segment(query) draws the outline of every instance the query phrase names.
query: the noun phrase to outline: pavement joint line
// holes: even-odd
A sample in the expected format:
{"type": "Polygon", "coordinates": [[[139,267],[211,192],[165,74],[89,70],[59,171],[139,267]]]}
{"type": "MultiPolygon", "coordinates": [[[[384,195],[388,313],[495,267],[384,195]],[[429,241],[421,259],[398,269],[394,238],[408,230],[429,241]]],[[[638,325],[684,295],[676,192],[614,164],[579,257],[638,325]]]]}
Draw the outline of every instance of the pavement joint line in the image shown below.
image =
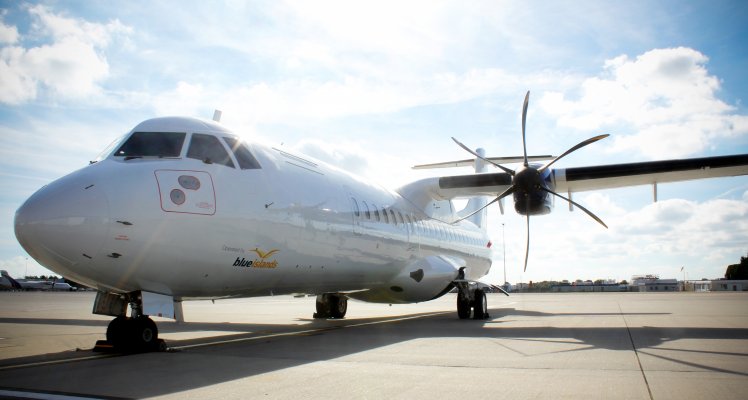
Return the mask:
{"type": "Polygon", "coordinates": [[[57,360],[43,361],[20,364],[9,365],[5,366],[0,366],[0,371],[21,368],[34,367],[69,363],[78,361],[82,361],[107,358],[121,355],[119,354],[99,354],[91,356],[57,360]]]}
{"type": "Polygon", "coordinates": [[[102,399],[101,397],[97,397],[74,395],[60,394],[44,392],[26,391],[0,389],[0,397],[6,398],[29,399],[56,400],[83,400],[102,399]]]}
{"type": "Polygon", "coordinates": [[[238,343],[280,337],[304,335],[339,329],[350,328],[388,323],[399,322],[414,319],[436,316],[450,313],[449,310],[440,312],[403,317],[400,318],[349,324],[324,327],[299,331],[283,332],[245,338],[232,339],[187,345],[170,347],[168,349],[181,350],[212,346],[226,344],[238,343]]]}
{"type": "Polygon", "coordinates": [[[626,327],[631,344],[635,354],[638,365],[647,389],[650,400],[653,400],[652,392],[647,378],[642,366],[640,358],[632,336],[631,331],[626,320],[626,318],[619,303],[617,303],[620,313],[626,327]]]}

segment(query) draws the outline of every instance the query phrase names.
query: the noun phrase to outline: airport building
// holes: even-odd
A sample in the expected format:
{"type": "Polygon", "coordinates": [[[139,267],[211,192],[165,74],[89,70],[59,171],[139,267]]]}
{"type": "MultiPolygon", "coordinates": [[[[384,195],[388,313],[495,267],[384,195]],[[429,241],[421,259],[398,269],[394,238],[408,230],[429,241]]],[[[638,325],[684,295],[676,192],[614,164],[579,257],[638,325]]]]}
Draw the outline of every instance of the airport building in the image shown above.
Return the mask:
{"type": "Polygon", "coordinates": [[[711,291],[748,291],[748,280],[712,280],[711,283],[711,291]]]}
{"type": "Polygon", "coordinates": [[[649,274],[645,275],[638,275],[632,276],[629,286],[629,291],[648,292],[673,292],[681,290],[681,287],[676,279],[660,279],[658,275],[649,274]]]}

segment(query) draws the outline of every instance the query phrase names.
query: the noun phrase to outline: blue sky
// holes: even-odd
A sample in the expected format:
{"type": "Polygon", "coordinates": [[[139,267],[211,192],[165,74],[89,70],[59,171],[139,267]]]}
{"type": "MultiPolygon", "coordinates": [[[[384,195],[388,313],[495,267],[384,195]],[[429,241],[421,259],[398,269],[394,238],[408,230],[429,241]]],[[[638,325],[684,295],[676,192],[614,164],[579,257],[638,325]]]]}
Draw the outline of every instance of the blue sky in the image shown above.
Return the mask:
{"type": "MultiPolygon", "coordinates": [[[[484,147],[491,156],[521,154],[520,116],[524,92],[531,90],[527,149],[536,154],[559,154],[580,141],[603,132],[612,137],[582,149],[554,165],[558,167],[748,153],[748,113],[746,109],[748,58],[748,5],[744,2],[491,1],[367,2],[326,1],[208,2],[0,2],[0,169],[0,264],[17,277],[24,273],[27,257],[13,236],[13,214],[22,201],[41,186],[88,163],[113,140],[144,119],[167,114],[211,118],[214,108],[223,110],[223,123],[249,139],[281,144],[337,164],[393,188],[432,173],[459,174],[468,170],[412,171],[410,165],[467,157],[449,138],[453,135],[472,147],[484,147]]],[[[576,198],[610,225],[607,231],[579,211],[571,212],[560,202],[552,215],[532,219],[531,256],[527,273],[521,272],[524,249],[524,219],[511,212],[503,216],[492,206],[490,219],[496,262],[489,281],[502,282],[502,222],[506,233],[507,277],[510,282],[552,279],[629,279],[632,274],[654,273],[682,279],[681,266],[693,278],[722,276],[726,267],[748,252],[748,176],[659,186],[659,203],[652,204],[650,187],[576,194],[576,198]]],[[[29,259],[28,273],[46,272],[29,259]]]]}

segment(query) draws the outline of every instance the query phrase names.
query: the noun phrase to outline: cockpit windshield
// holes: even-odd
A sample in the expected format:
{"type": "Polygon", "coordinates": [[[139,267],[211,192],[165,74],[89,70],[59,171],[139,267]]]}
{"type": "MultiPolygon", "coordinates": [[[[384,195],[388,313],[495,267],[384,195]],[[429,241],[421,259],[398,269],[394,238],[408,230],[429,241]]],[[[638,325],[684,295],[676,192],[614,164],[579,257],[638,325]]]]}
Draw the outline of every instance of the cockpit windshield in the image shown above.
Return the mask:
{"type": "Polygon", "coordinates": [[[109,144],[104,150],[99,153],[99,155],[90,163],[95,163],[103,160],[110,155],[110,154],[119,143],[121,143],[125,136],[120,136],[109,144]]]}
{"type": "Polygon", "coordinates": [[[128,158],[150,157],[169,158],[179,157],[185,139],[186,133],[176,132],[134,132],[114,154],[114,156],[120,156],[128,158]]]}
{"type": "Polygon", "coordinates": [[[246,144],[234,137],[223,137],[223,139],[228,145],[234,154],[242,170],[243,169],[259,169],[261,168],[259,163],[248,149],[246,144]]]}

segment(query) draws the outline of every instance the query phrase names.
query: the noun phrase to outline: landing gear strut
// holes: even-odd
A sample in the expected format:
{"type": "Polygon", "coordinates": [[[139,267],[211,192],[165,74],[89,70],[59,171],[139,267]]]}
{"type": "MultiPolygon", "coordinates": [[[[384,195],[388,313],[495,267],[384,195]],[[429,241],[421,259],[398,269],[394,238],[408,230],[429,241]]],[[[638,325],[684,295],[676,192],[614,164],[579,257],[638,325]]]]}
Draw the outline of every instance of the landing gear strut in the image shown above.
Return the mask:
{"type": "Polygon", "coordinates": [[[344,318],[347,311],[347,298],[343,295],[331,293],[325,293],[327,294],[318,295],[316,299],[316,313],[312,316],[316,319],[325,319],[330,318],[339,319],[344,318]]]}

